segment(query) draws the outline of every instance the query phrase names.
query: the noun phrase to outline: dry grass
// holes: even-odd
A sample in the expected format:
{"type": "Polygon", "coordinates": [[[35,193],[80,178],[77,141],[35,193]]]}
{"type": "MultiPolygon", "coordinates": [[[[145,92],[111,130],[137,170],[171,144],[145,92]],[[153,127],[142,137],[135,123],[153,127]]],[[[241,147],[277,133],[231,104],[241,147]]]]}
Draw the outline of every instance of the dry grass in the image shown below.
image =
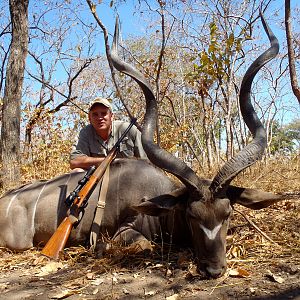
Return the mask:
{"type": "MultiPolygon", "coordinates": [[[[227,254],[229,265],[229,270],[237,267],[251,274],[257,269],[270,269],[274,270],[286,267],[285,262],[292,262],[296,265],[300,266],[300,196],[297,200],[281,202],[259,211],[254,211],[237,205],[237,209],[242,212],[252,221],[274,242],[268,241],[258,232],[238,213],[234,212],[227,240],[227,254]]],[[[146,258],[142,255],[136,253],[135,249],[115,247],[104,258],[96,260],[83,248],[71,248],[66,250],[62,260],[70,266],[89,261],[88,269],[99,274],[115,271],[138,269],[145,269],[149,265],[163,264],[167,268],[185,268],[187,273],[193,262],[191,251],[177,249],[173,247],[156,245],[154,253],[146,258]]],[[[276,192],[300,192],[299,157],[292,160],[283,158],[259,163],[240,174],[234,184],[276,192]]],[[[36,248],[20,253],[15,253],[5,249],[0,249],[0,272],[21,268],[25,266],[45,265],[46,261],[41,258],[37,258],[37,249],[36,248]]],[[[288,267],[290,273],[293,273],[292,267],[288,267]]]]}
{"type": "Polygon", "coordinates": [[[271,191],[277,193],[289,192],[293,192],[300,191],[300,156],[297,156],[292,159],[284,157],[280,157],[266,160],[268,161],[259,162],[254,165],[240,174],[236,179],[234,183],[238,185],[243,185],[252,188],[258,188],[267,191],[271,191]]]}
{"type": "Polygon", "coordinates": [[[234,184],[246,186],[252,188],[258,188],[267,191],[278,193],[297,193],[299,198],[291,201],[284,201],[258,211],[254,211],[237,205],[237,209],[241,211],[263,231],[273,242],[271,242],[265,238],[258,232],[239,214],[235,212],[231,223],[231,227],[228,245],[228,256],[234,263],[244,259],[250,269],[257,265],[262,267],[264,264],[270,268],[270,264],[275,267],[286,260],[295,262],[295,265],[300,264],[300,194],[300,161],[299,156],[293,159],[289,159],[283,157],[258,163],[242,173],[235,179],[234,184]],[[239,246],[243,251],[238,251],[239,246]]]}

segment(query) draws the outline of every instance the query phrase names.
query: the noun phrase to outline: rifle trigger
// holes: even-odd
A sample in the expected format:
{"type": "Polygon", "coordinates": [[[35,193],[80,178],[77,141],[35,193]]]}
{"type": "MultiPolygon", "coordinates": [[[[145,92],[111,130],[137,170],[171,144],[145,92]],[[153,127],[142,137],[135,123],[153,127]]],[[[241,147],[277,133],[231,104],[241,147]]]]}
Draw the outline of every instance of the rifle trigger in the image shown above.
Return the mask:
{"type": "Polygon", "coordinates": [[[82,210],[86,208],[88,204],[88,199],[84,201],[80,207],[81,210],[82,208],[82,210]]]}

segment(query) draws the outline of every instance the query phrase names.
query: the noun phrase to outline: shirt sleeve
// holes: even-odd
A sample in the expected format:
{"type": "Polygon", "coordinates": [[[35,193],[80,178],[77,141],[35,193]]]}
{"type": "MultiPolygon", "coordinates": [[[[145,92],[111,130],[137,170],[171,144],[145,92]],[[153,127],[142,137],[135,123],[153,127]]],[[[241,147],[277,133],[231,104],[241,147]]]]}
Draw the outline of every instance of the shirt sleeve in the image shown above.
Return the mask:
{"type": "Polygon", "coordinates": [[[90,156],[89,140],[87,130],[84,128],[80,131],[78,140],[77,142],[77,146],[73,145],[70,155],[70,160],[72,160],[80,156],[90,156]]]}
{"type": "Polygon", "coordinates": [[[134,156],[140,158],[147,159],[147,156],[143,148],[141,140],[141,133],[137,128],[136,126],[133,126],[132,129],[134,132],[135,137],[134,140],[134,156]]]}

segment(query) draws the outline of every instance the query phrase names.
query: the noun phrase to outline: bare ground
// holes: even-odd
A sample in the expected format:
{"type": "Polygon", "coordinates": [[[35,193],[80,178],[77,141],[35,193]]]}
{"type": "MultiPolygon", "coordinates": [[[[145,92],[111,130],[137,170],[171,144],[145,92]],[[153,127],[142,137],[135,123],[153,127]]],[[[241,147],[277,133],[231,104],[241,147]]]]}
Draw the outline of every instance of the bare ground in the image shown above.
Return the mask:
{"type": "Polygon", "coordinates": [[[221,278],[213,280],[204,279],[196,270],[191,250],[187,249],[177,249],[168,245],[156,245],[154,253],[146,255],[137,253],[129,248],[116,248],[106,254],[104,258],[98,259],[87,253],[82,247],[66,249],[64,254],[60,261],[52,261],[45,257],[39,255],[39,249],[34,248],[22,253],[15,253],[5,249],[0,249],[0,299],[70,299],[173,299],[300,299],[300,202],[296,200],[275,205],[267,209],[254,212],[243,208],[237,207],[262,230],[266,237],[253,228],[239,213],[235,212],[232,220],[227,242],[228,272],[221,278]]]}

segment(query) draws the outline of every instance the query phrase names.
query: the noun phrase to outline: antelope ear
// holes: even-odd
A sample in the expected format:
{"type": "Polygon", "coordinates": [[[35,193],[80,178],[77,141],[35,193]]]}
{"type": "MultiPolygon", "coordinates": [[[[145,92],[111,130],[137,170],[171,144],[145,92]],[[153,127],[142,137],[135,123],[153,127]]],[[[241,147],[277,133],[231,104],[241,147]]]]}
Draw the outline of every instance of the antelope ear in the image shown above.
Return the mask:
{"type": "Polygon", "coordinates": [[[142,199],[142,203],[138,205],[134,206],[132,206],[132,208],[141,213],[152,216],[161,216],[165,215],[171,210],[175,208],[182,208],[184,203],[184,199],[186,199],[187,191],[186,187],[182,187],[170,193],[161,195],[150,199],[144,198],[142,199]]]}
{"type": "Polygon", "coordinates": [[[276,194],[269,192],[265,192],[260,190],[247,188],[238,187],[230,185],[227,191],[227,197],[231,200],[232,205],[236,203],[242,205],[251,209],[258,210],[269,206],[277,202],[284,200],[295,199],[299,198],[299,194],[276,194]]]}

